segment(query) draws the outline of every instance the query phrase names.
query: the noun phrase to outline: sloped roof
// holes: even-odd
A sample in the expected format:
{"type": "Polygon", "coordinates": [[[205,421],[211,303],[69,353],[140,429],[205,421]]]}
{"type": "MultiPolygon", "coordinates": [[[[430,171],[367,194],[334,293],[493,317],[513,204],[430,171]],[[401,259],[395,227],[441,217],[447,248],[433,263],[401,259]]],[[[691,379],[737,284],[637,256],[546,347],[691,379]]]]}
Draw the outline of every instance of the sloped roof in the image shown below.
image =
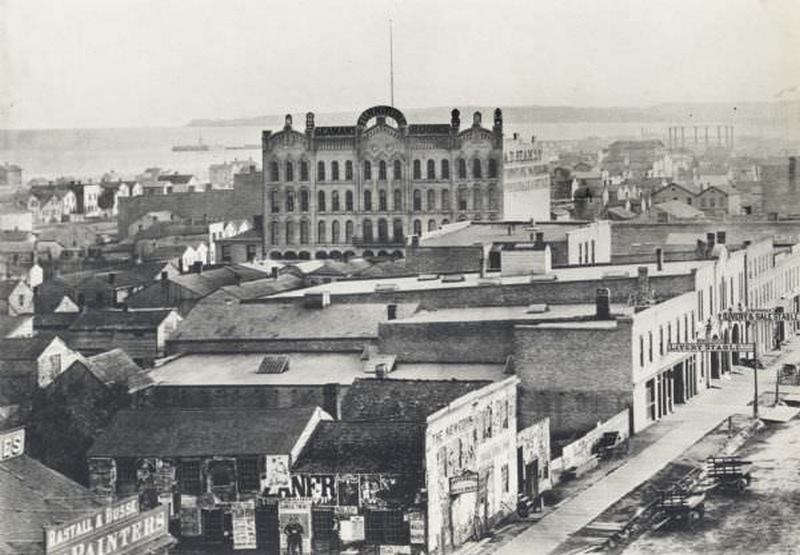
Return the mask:
{"type": "Polygon", "coordinates": [[[142,389],[154,383],[147,372],[140,367],[121,349],[114,349],[107,352],[88,357],[88,370],[106,385],[119,384],[127,386],[130,392],[142,389]]]}
{"type": "Polygon", "coordinates": [[[52,313],[36,314],[34,316],[34,330],[65,330],[80,316],[80,312],[50,312],[52,313]]]}
{"type": "Polygon", "coordinates": [[[612,206],[607,209],[607,213],[610,218],[616,220],[627,220],[635,218],[636,214],[628,210],[621,206],[612,206]]]}
{"type": "Polygon", "coordinates": [[[135,236],[136,240],[143,239],[154,239],[172,236],[188,236],[199,235],[207,237],[209,226],[201,224],[189,224],[170,222],[156,222],[141,231],[137,232],[135,236]]]}
{"type": "MultiPolygon", "coordinates": [[[[334,303],[324,308],[306,308],[301,302],[271,303],[250,303],[229,305],[222,303],[201,303],[193,309],[179,327],[172,340],[194,341],[215,340],[260,340],[342,338],[377,338],[379,323],[387,320],[386,303],[334,303]]],[[[407,316],[416,311],[417,303],[403,303],[398,305],[398,319],[407,316]]]]}
{"type": "Polygon", "coordinates": [[[355,379],[342,402],[342,421],[377,422],[411,422],[424,423],[428,416],[443,408],[458,398],[492,383],[491,381],[431,380],[399,380],[388,378],[384,379],[355,379]]]}
{"type": "Polygon", "coordinates": [[[169,182],[175,184],[187,184],[192,180],[194,176],[190,174],[163,174],[158,176],[157,180],[163,182],[169,182]]]}
{"type": "Polygon", "coordinates": [[[28,323],[31,319],[31,315],[11,316],[3,314],[0,314],[0,338],[4,338],[12,333],[17,332],[20,328],[28,323]]]}
{"type": "Polygon", "coordinates": [[[696,195],[701,192],[700,188],[692,183],[686,182],[677,183],[673,182],[665,185],[654,190],[652,194],[655,195],[671,187],[677,187],[682,189],[686,192],[692,195],[696,195]]]}
{"type": "Polygon", "coordinates": [[[173,310],[169,309],[143,310],[102,310],[82,312],[69,328],[70,332],[79,331],[94,331],[117,330],[134,331],[138,330],[145,331],[152,331],[165,320],[173,310]]]}
{"type": "Polygon", "coordinates": [[[10,296],[21,282],[21,280],[15,280],[4,280],[0,281],[0,299],[7,300],[10,296]]]}
{"type": "Polygon", "coordinates": [[[290,274],[280,275],[277,279],[265,278],[242,283],[238,285],[230,285],[222,287],[222,291],[226,294],[230,295],[240,300],[248,300],[266,297],[274,294],[299,288],[304,285],[304,280],[296,276],[290,274]]]}
{"type": "Polygon", "coordinates": [[[187,249],[192,248],[190,245],[164,245],[158,247],[150,253],[144,256],[145,259],[149,261],[166,261],[183,256],[187,249]]]}
{"type": "Polygon", "coordinates": [[[52,313],[61,303],[65,297],[77,305],[77,303],[65,292],[63,288],[57,287],[48,287],[44,288],[38,287],[34,297],[34,302],[35,312],[38,314],[52,313]]]}
{"type": "Polygon", "coordinates": [[[404,474],[416,471],[421,473],[423,468],[425,428],[423,424],[409,423],[322,421],[317,427],[293,466],[293,472],[342,474],[349,473],[404,474]]]}
{"type": "Polygon", "coordinates": [[[674,217],[681,219],[692,219],[704,217],[704,213],[701,211],[681,201],[676,201],[674,200],[654,205],[653,209],[664,212],[674,217]]]}
{"type": "Polygon", "coordinates": [[[290,454],[317,407],[304,407],[275,410],[241,409],[131,409],[119,411],[88,452],[89,457],[170,457],[215,455],[274,454],[290,454]]]}
{"type": "Polygon", "coordinates": [[[41,354],[55,339],[51,337],[41,337],[37,336],[29,338],[6,338],[0,339],[0,360],[7,361],[29,361],[36,360],[41,354]]]}
{"type": "Polygon", "coordinates": [[[32,555],[45,554],[43,526],[71,521],[85,513],[89,513],[105,505],[102,499],[93,495],[90,491],[25,454],[11,459],[0,462],[0,506],[16,510],[3,511],[0,520],[0,553],[7,554],[23,553],[32,555]]]}

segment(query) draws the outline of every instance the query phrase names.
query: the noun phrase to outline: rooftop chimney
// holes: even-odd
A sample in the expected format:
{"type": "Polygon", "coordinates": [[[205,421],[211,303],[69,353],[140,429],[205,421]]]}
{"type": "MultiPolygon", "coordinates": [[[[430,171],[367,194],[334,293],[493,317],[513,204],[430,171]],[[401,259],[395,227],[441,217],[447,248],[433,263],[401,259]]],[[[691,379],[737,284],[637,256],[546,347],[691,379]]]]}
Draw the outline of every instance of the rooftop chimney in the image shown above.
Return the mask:
{"type": "Polygon", "coordinates": [[[273,266],[271,269],[271,276],[273,279],[277,279],[278,277],[278,266],[273,266]]]}
{"type": "Polygon", "coordinates": [[[304,306],[307,308],[324,308],[330,304],[330,291],[322,291],[320,292],[313,292],[305,293],[304,298],[304,306]]]}
{"type": "Polygon", "coordinates": [[[656,248],[656,268],[659,272],[663,270],[664,257],[663,250],[660,246],[659,248],[656,248]]]}
{"type": "Polygon", "coordinates": [[[796,156],[790,156],[788,166],[788,178],[789,186],[793,188],[796,187],[796,156]]]}
{"type": "Polygon", "coordinates": [[[110,272],[107,277],[108,281],[110,284],[114,284],[116,279],[116,275],[114,272],[110,272]]]}
{"type": "Polygon", "coordinates": [[[396,320],[397,316],[397,304],[388,304],[387,307],[387,318],[389,321],[396,320]]]}
{"type": "Polygon", "coordinates": [[[639,266],[637,274],[637,287],[639,292],[646,294],[649,290],[649,274],[647,266],[639,266]]]}
{"type": "Polygon", "coordinates": [[[610,289],[606,288],[598,288],[596,291],[596,320],[607,320],[611,319],[610,310],[610,289]]]}
{"type": "Polygon", "coordinates": [[[535,235],[535,242],[538,246],[539,245],[544,243],[544,232],[536,232],[535,235]]]}
{"type": "Polygon", "coordinates": [[[716,234],[712,232],[706,233],[707,256],[710,256],[713,251],[716,244],[716,234]]]}
{"type": "Polygon", "coordinates": [[[716,234],[716,240],[717,244],[723,245],[726,244],[726,232],[724,231],[717,231],[716,234]]]}
{"type": "Polygon", "coordinates": [[[375,366],[375,372],[376,378],[381,380],[385,379],[388,372],[388,368],[386,363],[380,363],[375,366]]]}
{"type": "Polygon", "coordinates": [[[162,271],[160,274],[160,278],[162,281],[166,281],[168,278],[168,272],[166,271],[162,271]]]}

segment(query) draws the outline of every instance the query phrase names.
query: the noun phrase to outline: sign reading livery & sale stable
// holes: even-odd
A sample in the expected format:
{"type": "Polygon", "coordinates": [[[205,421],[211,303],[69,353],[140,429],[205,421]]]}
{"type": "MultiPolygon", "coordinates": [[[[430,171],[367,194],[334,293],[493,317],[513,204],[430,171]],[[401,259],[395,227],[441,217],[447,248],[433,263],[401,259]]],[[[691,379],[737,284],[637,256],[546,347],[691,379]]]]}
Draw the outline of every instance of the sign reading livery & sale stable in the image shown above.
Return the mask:
{"type": "Polygon", "coordinates": [[[137,553],[144,544],[167,535],[168,531],[169,506],[162,505],[145,512],[140,512],[138,497],[133,497],[114,504],[67,523],[45,527],[45,554],[50,555],[111,555],[127,553],[137,553]]]}
{"type": "Polygon", "coordinates": [[[684,343],[668,343],[668,352],[746,352],[753,351],[756,347],[751,343],[726,343],[712,341],[708,342],[684,343]]]}

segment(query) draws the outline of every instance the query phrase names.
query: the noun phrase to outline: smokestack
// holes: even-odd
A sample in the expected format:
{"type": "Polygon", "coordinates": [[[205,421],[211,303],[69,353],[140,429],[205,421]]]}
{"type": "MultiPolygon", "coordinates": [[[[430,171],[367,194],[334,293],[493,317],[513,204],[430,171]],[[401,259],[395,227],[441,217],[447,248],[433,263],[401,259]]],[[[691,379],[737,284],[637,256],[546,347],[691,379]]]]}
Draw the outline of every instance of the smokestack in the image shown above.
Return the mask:
{"type": "Polygon", "coordinates": [[[796,156],[789,156],[788,173],[788,179],[790,187],[795,188],[796,186],[796,156]]]}
{"type": "Polygon", "coordinates": [[[663,249],[659,247],[660,248],[656,248],[656,268],[659,272],[663,270],[664,257],[663,250],[663,249]]]}
{"type": "Polygon", "coordinates": [[[108,281],[110,284],[114,284],[116,279],[116,275],[114,272],[110,272],[108,275],[108,281]]]}
{"type": "Polygon", "coordinates": [[[639,292],[645,294],[649,291],[649,274],[647,266],[639,266],[638,269],[638,275],[637,284],[639,292]]]}
{"type": "Polygon", "coordinates": [[[716,234],[716,240],[717,244],[724,245],[726,242],[726,232],[724,231],[717,231],[716,234]]]}
{"type": "Polygon", "coordinates": [[[610,320],[610,289],[606,288],[598,288],[596,291],[596,320],[610,320]]]}
{"type": "Polygon", "coordinates": [[[387,320],[392,321],[392,320],[396,320],[397,316],[397,304],[388,304],[387,307],[387,320]]]}

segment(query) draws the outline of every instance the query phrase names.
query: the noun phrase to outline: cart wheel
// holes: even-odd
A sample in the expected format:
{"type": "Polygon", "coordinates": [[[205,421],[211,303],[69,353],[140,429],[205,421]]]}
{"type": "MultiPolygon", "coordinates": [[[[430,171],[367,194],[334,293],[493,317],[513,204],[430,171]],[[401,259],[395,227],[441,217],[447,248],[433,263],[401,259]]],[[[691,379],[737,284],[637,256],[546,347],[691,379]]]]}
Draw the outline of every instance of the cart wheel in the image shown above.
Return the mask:
{"type": "Polygon", "coordinates": [[[692,526],[698,523],[703,518],[704,512],[702,508],[698,508],[690,511],[688,516],[689,518],[689,525],[692,526]]]}
{"type": "Polygon", "coordinates": [[[740,493],[744,492],[747,488],[749,484],[749,480],[746,478],[739,478],[741,479],[737,480],[736,487],[737,491],[740,493]]]}

